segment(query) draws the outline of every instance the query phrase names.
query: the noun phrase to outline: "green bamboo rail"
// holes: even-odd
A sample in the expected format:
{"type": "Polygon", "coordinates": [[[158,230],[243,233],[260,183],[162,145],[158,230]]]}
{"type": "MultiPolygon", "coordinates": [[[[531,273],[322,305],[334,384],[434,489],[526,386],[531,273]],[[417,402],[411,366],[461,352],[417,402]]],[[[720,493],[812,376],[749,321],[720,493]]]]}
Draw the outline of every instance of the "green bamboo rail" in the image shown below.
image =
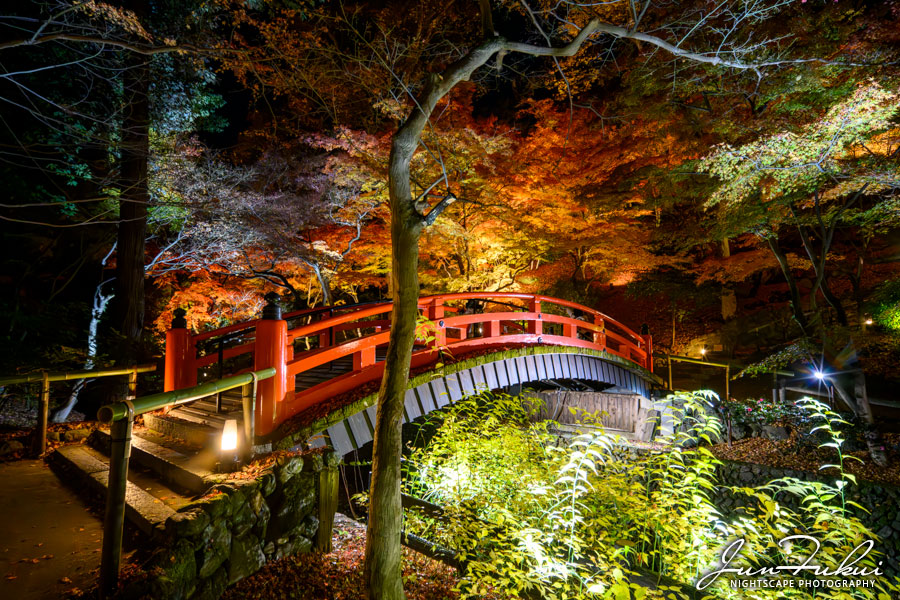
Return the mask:
{"type": "Polygon", "coordinates": [[[33,450],[38,456],[46,452],[49,415],[50,382],[90,379],[102,377],[128,375],[129,394],[132,398],[136,394],[137,378],[138,373],[152,372],[156,370],[156,364],[148,364],[108,369],[61,372],[54,372],[42,371],[25,375],[11,376],[0,378],[0,386],[41,382],[41,395],[38,417],[38,422],[33,441],[33,450]]]}
{"type": "Polygon", "coordinates": [[[258,371],[237,375],[180,390],[160,393],[103,406],[98,410],[98,420],[110,424],[110,461],[108,481],[108,492],[104,518],[104,531],[101,558],[100,580],[101,592],[104,596],[112,596],[117,589],[119,576],[126,501],[126,486],[134,417],[152,411],[195,400],[238,387],[242,387],[242,398],[246,451],[252,452],[254,435],[253,426],[257,381],[275,376],[276,371],[273,367],[258,371]]]}

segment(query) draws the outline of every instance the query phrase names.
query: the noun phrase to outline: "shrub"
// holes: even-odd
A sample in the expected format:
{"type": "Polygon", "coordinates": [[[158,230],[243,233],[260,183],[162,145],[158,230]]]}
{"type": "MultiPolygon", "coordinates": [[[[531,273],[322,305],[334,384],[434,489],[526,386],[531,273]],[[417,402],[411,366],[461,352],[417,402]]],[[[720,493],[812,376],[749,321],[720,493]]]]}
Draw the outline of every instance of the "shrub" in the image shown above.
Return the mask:
{"type": "MultiPolygon", "coordinates": [[[[756,488],[734,487],[732,491],[745,499],[746,507],[736,518],[724,520],[709,497],[716,488],[716,459],[705,446],[720,434],[721,424],[703,408],[716,398],[710,391],[673,397],[675,430],[667,449],[640,453],[622,446],[596,423],[567,442],[555,437],[551,423],[530,423],[535,409],[525,401],[500,394],[484,394],[449,407],[442,426],[426,447],[412,451],[405,491],[425,497],[445,508],[442,516],[407,510],[405,529],[454,549],[467,564],[459,589],[463,598],[477,598],[489,590],[500,597],[549,599],[679,597],[678,586],[650,590],[634,582],[634,575],[649,572],[686,584],[697,581],[717,563],[726,540],[744,538],[744,550],[730,565],[756,568],[790,563],[779,541],[789,533],[807,535],[794,546],[806,551],[819,542],[818,564],[836,567],[852,547],[874,536],[851,513],[843,491],[856,481],[843,471],[841,419],[817,401],[805,400],[800,404],[831,438],[824,446],[835,450],[841,476],[834,485],[784,478],[756,488]],[[792,512],[777,501],[780,494],[798,494],[803,508],[792,512]]],[[[821,598],[859,598],[886,599],[899,590],[894,583],[878,579],[876,588],[832,589],[732,589],[722,577],[702,592],[710,598],[821,598]]],[[[870,554],[864,562],[873,567],[875,558],[870,554]]]]}

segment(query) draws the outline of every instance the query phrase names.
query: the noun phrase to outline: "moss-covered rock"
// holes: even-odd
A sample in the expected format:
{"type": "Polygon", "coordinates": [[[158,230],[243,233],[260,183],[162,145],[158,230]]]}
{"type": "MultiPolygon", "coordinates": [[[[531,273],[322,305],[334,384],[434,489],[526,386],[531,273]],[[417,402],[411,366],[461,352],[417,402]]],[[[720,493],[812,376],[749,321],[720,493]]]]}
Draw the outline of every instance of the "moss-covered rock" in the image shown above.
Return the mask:
{"type": "Polygon", "coordinates": [[[261,567],[265,564],[266,558],[261,548],[259,539],[254,534],[249,534],[242,537],[233,539],[232,547],[228,563],[228,585],[232,584],[245,577],[256,572],[261,567]]]}
{"type": "Polygon", "coordinates": [[[167,534],[173,538],[191,538],[199,535],[210,523],[210,517],[204,510],[198,507],[194,507],[183,512],[178,512],[171,516],[166,520],[165,527],[167,534]]]}
{"type": "Polygon", "coordinates": [[[228,571],[226,567],[222,566],[212,575],[203,581],[199,586],[196,595],[193,597],[197,600],[218,600],[228,585],[228,571]]]}
{"type": "Polygon", "coordinates": [[[284,485],[292,478],[304,470],[304,462],[301,457],[293,456],[281,456],[276,460],[275,472],[279,485],[284,485]]]}
{"type": "Polygon", "coordinates": [[[164,574],[150,579],[147,586],[147,594],[153,598],[164,598],[168,600],[180,600],[192,597],[196,587],[197,573],[193,546],[186,540],[179,540],[175,545],[157,556],[155,564],[164,574]]]}
{"type": "MultiPolygon", "coordinates": [[[[242,504],[232,516],[231,523],[232,534],[236,537],[241,537],[251,530],[257,522],[257,514],[254,510],[252,501],[249,500],[242,504]]],[[[254,496],[258,495],[261,498],[258,491],[254,491],[254,496]]]]}
{"type": "Polygon", "coordinates": [[[257,479],[259,483],[259,488],[263,496],[267,497],[275,491],[277,486],[277,478],[273,470],[267,469],[261,473],[257,479]]]}
{"type": "Polygon", "coordinates": [[[196,559],[198,571],[198,575],[201,579],[209,577],[229,558],[231,549],[232,533],[226,520],[218,520],[212,522],[202,533],[199,547],[196,553],[196,559]]]}
{"type": "Polygon", "coordinates": [[[216,491],[215,493],[205,496],[180,508],[178,512],[185,512],[200,509],[207,513],[212,519],[227,518],[231,516],[232,506],[230,495],[216,491]]]}

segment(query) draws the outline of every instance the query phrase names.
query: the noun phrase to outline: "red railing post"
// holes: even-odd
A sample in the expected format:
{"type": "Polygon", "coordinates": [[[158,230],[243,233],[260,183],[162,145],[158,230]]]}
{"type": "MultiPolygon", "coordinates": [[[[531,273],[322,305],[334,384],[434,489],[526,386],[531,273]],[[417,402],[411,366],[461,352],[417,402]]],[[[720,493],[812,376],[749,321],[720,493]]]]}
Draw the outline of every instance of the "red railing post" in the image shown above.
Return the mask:
{"type": "Polygon", "coordinates": [[[488,338],[495,338],[501,336],[501,321],[498,319],[493,319],[486,322],[487,327],[486,336],[488,338]]]}
{"type": "Polygon", "coordinates": [[[427,318],[434,323],[434,340],[432,344],[435,349],[446,346],[446,328],[444,324],[445,308],[443,302],[443,298],[437,297],[432,300],[427,307],[427,318]]]}
{"type": "Polygon", "coordinates": [[[191,387],[197,384],[197,374],[194,366],[195,356],[195,350],[185,317],[186,313],[184,309],[179,308],[173,311],[174,316],[170,330],[166,332],[165,355],[164,392],[191,387]]]}
{"type": "Polygon", "coordinates": [[[536,297],[532,297],[530,300],[529,310],[534,313],[538,313],[537,319],[528,321],[527,324],[527,333],[534,335],[542,335],[541,305],[541,301],[536,297]]]}
{"type": "Polygon", "coordinates": [[[358,371],[376,363],[376,350],[375,345],[361,349],[353,354],[353,367],[354,371],[358,371]]]}
{"type": "Polygon", "coordinates": [[[593,342],[598,345],[599,345],[606,350],[607,344],[605,329],[605,323],[603,318],[598,314],[594,314],[594,324],[600,327],[602,329],[599,331],[595,331],[593,335],[593,342]]]}
{"type": "Polygon", "coordinates": [[[262,312],[261,320],[257,322],[254,353],[254,371],[272,367],[276,370],[275,376],[259,382],[257,390],[257,403],[255,412],[256,422],[256,434],[263,435],[270,433],[277,427],[280,408],[289,390],[287,379],[288,342],[287,322],[282,319],[281,310],[277,303],[278,295],[270,292],[266,297],[267,303],[262,312]]]}
{"type": "Polygon", "coordinates": [[[654,370],[653,349],[652,337],[649,332],[649,327],[646,323],[641,326],[641,336],[644,342],[644,349],[646,352],[646,357],[645,366],[652,374],[654,370]]]}

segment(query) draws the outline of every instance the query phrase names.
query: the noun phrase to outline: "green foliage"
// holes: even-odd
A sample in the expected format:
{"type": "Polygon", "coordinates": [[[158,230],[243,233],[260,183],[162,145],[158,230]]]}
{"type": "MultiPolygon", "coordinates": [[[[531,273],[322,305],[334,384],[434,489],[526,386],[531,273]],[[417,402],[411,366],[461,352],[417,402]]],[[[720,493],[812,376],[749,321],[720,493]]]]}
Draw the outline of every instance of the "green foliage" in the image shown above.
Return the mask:
{"type": "Polygon", "coordinates": [[[736,377],[751,376],[768,373],[779,370],[784,369],[794,363],[801,360],[809,362],[811,357],[817,352],[812,343],[809,339],[803,338],[791,344],[760,361],[750,365],[738,373],[736,377]]]}
{"type": "MultiPolygon", "coordinates": [[[[651,590],[634,583],[634,575],[652,571],[659,582],[695,582],[715,567],[725,541],[744,538],[744,550],[729,566],[765,566],[796,563],[799,548],[811,549],[814,538],[822,546],[817,555],[820,564],[835,568],[854,546],[874,536],[852,514],[843,490],[856,481],[843,471],[841,419],[816,400],[804,400],[800,404],[829,439],[823,446],[836,449],[840,477],[834,485],[784,478],[757,488],[734,488],[732,492],[746,498],[746,508],[726,521],[711,502],[718,462],[704,445],[721,435],[721,425],[708,408],[717,397],[711,391],[669,396],[674,433],[666,438],[668,450],[637,453],[603,431],[595,417],[585,416],[584,432],[563,443],[553,434],[553,422],[534,423],[535,400],[488,393],[449,406],[437,432],[426,446],[412,451],[404,490],[445,507],[440,516],[412,510],[406,511],[406,529],[454,549],[467,564],[460,586],[461,598],[475,598],[487,593],[506,598],[537,597],[550,599],[683,597],[677,585],[651,590]],[[796,542],[790,559],[778,542],[791,533],[809,536],[796,542]],[[776,499],[783,494],[799,495],[802,509],[793,512],[776,499]]],[[[703,592],[710,598],[813,598],[804,588],[735,590],[721,577],[703,592]]],[[[816,598],[885,598],[898,587],[882,578],[871,588],[816,590],[816,598]]],[[[874,567],[871,553],[864,562],[874,567]]]]}
{"type": "Polygon", "coordinates": [[[900,331],[900,279],[885,282],[877,289],[872,299],[874,307],[872,314],[873,320],[879,325],[892,331],[900,331]]]}
{"type": "Polygon", "coordinates": [[[760,398],[740,401],[734,400],[723,403],[722,409],[726,419],[730,419],[733,424],[756,425],[758,426],[789,422],[793,423],[799,420],[804,413],[796,403],[775,401],[760,398]]]}

